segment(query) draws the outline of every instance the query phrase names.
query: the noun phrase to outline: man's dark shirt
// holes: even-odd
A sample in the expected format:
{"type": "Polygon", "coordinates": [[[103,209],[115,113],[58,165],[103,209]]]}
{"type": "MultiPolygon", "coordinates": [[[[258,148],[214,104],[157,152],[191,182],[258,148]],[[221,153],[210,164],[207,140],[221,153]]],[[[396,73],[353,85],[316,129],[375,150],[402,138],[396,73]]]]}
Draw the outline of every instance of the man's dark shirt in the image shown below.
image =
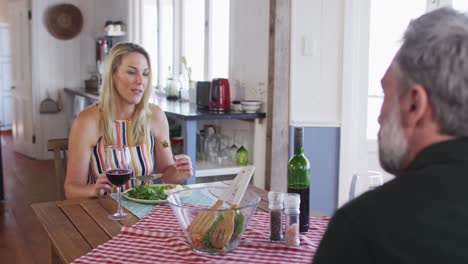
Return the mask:
{"type": "Polygon", "coordinates": [[[327,230],[312,263],[426,263],[468,263],[468,138],[461,138],[431,145],[420,152],[407,169],[397,175],[395,179],[374,190],[364,194],[345,205],[335,213],[330,222],[327,230]]]}

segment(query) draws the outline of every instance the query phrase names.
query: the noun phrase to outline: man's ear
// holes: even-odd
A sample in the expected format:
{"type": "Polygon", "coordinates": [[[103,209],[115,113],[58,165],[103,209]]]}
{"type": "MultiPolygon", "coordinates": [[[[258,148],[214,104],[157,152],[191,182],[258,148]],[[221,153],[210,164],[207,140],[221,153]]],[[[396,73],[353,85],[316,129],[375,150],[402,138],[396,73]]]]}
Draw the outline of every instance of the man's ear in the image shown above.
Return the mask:
{"type": "Polygon", "coordinates": [[[413,84],[409,89],[403,100],[402,111],[404,125],[411,127],[416,127],[422,125],[421,121],[422,122],[426,121],[425,119],[430,118],[430,108],[429,95],[426,90],[422,85],[418,84],[413,84]]]}

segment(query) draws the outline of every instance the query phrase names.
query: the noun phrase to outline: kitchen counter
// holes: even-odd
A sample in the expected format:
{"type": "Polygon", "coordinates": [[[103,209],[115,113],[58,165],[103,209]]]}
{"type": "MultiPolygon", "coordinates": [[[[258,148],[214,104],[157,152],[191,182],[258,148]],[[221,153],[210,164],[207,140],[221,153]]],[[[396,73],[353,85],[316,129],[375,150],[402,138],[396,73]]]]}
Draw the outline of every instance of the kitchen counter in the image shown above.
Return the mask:
{"type": "Polygon", "coordinates": [[[150,98],[150,102],[159,106],[170,117],[176,118],[184,120],[214,120],[235,119],[246,120],[250,119],[265,118],[267,114],[263,113],[248,113],[232,111],[222,113],[214,112],[207,110],[202,110],[198,109],[196,104],[188,101],[179,101],[181,100],[173,101],[167,100],[165,96],[155,95],[150,98]]]}

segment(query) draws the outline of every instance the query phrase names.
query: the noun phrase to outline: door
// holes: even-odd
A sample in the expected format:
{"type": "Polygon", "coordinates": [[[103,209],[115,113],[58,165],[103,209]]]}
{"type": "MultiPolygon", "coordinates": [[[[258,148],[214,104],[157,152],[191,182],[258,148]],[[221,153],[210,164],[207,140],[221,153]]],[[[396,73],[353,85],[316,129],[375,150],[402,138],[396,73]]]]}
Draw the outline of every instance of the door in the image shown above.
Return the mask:
{"type": "Polygon", "coordinates": [[[10,43],[9,32],[9,25],[5,23],[0,23],[0,130],[4,130],[11,129],[11,125],[12,115],[11,111],[12,103],[10,75],[11,61],[10,43]]]}
{"type": "Polygon", "coordinates": [[[11,59],[8,57],[0,57],[0,117],[0,130],[6,130],[11,129],[12,123],[12,95],[11,88],[10,75],[11,59]]]}
{"type": "Polygon", "coordinates": [[[11,48],[11,83],[13,108],[12,109],[13,114],[12,125],[13,144],[14,150],[27,156],[34,157],[33,138],[34,133],[33,118],[33,97],[31,81],[31,60],[30,37],[30,21],[28,17],[29,4],[27,0],[13,1],[8,3],[8,14],[10,26],[11,48]]]}

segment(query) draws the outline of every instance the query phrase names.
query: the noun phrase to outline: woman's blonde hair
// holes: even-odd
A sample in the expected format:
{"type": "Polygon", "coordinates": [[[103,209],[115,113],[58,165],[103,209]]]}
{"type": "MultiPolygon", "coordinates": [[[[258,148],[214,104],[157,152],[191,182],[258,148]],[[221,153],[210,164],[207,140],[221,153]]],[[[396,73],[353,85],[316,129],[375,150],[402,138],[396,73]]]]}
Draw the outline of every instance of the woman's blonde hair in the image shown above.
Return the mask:
{"type": "Polygon", "coordinates": [[[128,128],[130,132],[130,136],[126,145],[135,146],[143,144],[145,138],[149,132],[149,120],[151,112],[149,106],[149,99],[151,92],[151,79],[152,74],[150,58],[147,52],[140,46],[136,44],[128,42],[120,42],[111,49],[106,59],[104,77],[102,87],[102,93],[100,97],[98,105],[100,113],[100,127],[103,137],[103,142],[105,146],[116,144],[114,136],[115,134],[115,127],[114,123],[116,115],[116,102],[118,94],[113,82],[113,75],[121,64],[123,56],[129,53],[134,52],[140,53],[146,58],[148,66],[148,80],[141,101],[137,104],[131,121],[128,128]]]}

